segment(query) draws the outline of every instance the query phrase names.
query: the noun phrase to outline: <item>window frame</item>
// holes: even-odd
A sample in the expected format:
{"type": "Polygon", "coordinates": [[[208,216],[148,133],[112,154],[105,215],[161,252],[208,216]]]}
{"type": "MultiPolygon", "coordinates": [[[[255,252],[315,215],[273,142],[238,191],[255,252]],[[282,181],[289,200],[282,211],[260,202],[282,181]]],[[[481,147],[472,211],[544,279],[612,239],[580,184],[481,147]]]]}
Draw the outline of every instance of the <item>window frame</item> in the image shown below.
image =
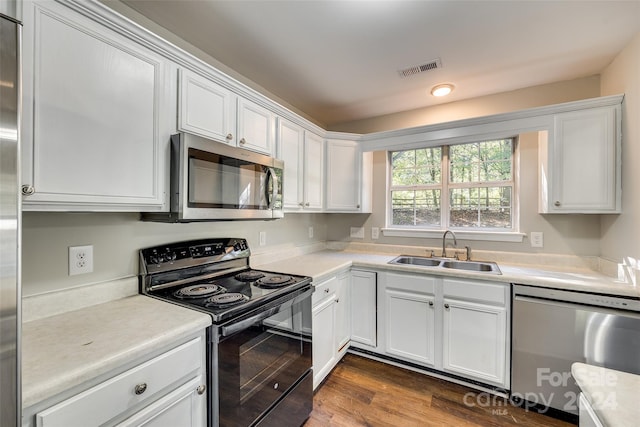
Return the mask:
{"type": "Polygon", "coordinates": [[[524,234],[520,232],[519,198],[519,139],[517,135],[494,138],[476,138],[462,142],[447,144],[429,144],[403,149],[387,150],[386,191],[386,215],[385,222],[386,226],[383,230],[384,236],[411,237],[436,237],[449,229],[469,240],[522,241],[524,234]],[[510,186],[512,190],[511,201],[511,228],[473,227],[456,227],[450,225],[450,193],[452,189],[465,188],[479,188],[503,186],[510,186]],[[451,146],[502,140],[511,139],[511,181],[485,181],[461,183],[450,183],[450,164],[449,151],[451,146]],[[392,185],[393,174],[392,161],[392,152],[441,147],[441,182],[437,184],[429,184],[400,187],[392,185]],[[441,191],[440,224],[431,226],[399,225],[393,224],[393,210],[392,191],[405,190],[437,189],[441,191]]]}

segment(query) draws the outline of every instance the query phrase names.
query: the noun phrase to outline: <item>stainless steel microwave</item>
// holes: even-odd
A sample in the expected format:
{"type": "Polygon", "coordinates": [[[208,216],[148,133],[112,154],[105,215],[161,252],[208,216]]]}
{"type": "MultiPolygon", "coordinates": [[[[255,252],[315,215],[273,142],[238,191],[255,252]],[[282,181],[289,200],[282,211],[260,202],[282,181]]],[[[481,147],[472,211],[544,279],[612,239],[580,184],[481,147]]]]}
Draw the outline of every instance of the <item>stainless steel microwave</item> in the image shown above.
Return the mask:
{"type": "Polygon", "coordinates": [[[284,162],[271,157],[211,140],[187,133],[180,133],[171,136],[170,199],[170,212],[143,214],[142,220],[173,222],[186,222],[243,219],[275,219],[284,217],[282,195],[284,162]]]}

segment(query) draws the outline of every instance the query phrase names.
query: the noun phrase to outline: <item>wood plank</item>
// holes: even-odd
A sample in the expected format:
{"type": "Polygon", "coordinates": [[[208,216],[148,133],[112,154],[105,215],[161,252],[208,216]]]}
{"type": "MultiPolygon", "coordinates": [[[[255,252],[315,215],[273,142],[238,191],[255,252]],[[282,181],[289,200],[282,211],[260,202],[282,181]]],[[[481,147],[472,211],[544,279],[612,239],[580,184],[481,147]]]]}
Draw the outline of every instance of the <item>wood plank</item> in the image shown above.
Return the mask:
{"type": "Polygon", "coordinates": [[[314,408],[304,427],[334,426],[339,427],[455,426],[460,427],[568,427],[572,424],[511,405],[508,400],[444,380],[351,354],[347,354],[329,375],[314,395],[314,408]]]}

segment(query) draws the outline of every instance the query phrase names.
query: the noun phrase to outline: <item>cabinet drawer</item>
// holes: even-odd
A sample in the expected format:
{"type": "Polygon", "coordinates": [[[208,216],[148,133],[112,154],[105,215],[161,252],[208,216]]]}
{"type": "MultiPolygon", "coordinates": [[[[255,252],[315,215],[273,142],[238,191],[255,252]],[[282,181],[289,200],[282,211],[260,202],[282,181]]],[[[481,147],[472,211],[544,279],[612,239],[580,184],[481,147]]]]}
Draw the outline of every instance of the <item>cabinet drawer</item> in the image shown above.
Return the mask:
{"type": "Polygon", "coordinates": [[[443,282],[443,291],[445,297],[453,297],[468,300],[493,303],[505,306],[507,295],[507,285],[500,283],[493,283],[481,281],[446,279],[443,282]]]}
{"type": "Polygon", "coordinates": [[[319,284],[315,285],[315,290],[312,296],[312,306],[315,307],[316,306],[328,297],[336,294],[339,282],[335,276],[324,281],[319,284]]]}
{"type": "Polygon", "coordinates": [[[155,398],[161,397],[158,393],[181,380],[193,377],[193,373],[201,369],[202,351],[202,338],[196,338],[138,366],[37,414],[36,421],[38,427],[67,427],[73,425],[101,425],[116,416],[121,414],[145,401],[151,402],[155,398]]]}

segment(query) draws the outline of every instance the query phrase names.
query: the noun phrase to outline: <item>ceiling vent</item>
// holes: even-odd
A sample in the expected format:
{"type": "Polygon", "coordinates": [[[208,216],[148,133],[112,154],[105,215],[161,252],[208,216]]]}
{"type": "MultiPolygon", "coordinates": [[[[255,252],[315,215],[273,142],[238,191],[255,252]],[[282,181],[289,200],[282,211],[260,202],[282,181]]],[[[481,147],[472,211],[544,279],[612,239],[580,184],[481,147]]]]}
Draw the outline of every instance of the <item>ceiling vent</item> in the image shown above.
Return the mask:
{"type": "Polygon", "coordinates": [[[442,68],[441,61],[438,57],[437,59],[418,65],[406,68],[398,71],[399,75],[404,78],[421,73],[440,68],[442,68]]]}

